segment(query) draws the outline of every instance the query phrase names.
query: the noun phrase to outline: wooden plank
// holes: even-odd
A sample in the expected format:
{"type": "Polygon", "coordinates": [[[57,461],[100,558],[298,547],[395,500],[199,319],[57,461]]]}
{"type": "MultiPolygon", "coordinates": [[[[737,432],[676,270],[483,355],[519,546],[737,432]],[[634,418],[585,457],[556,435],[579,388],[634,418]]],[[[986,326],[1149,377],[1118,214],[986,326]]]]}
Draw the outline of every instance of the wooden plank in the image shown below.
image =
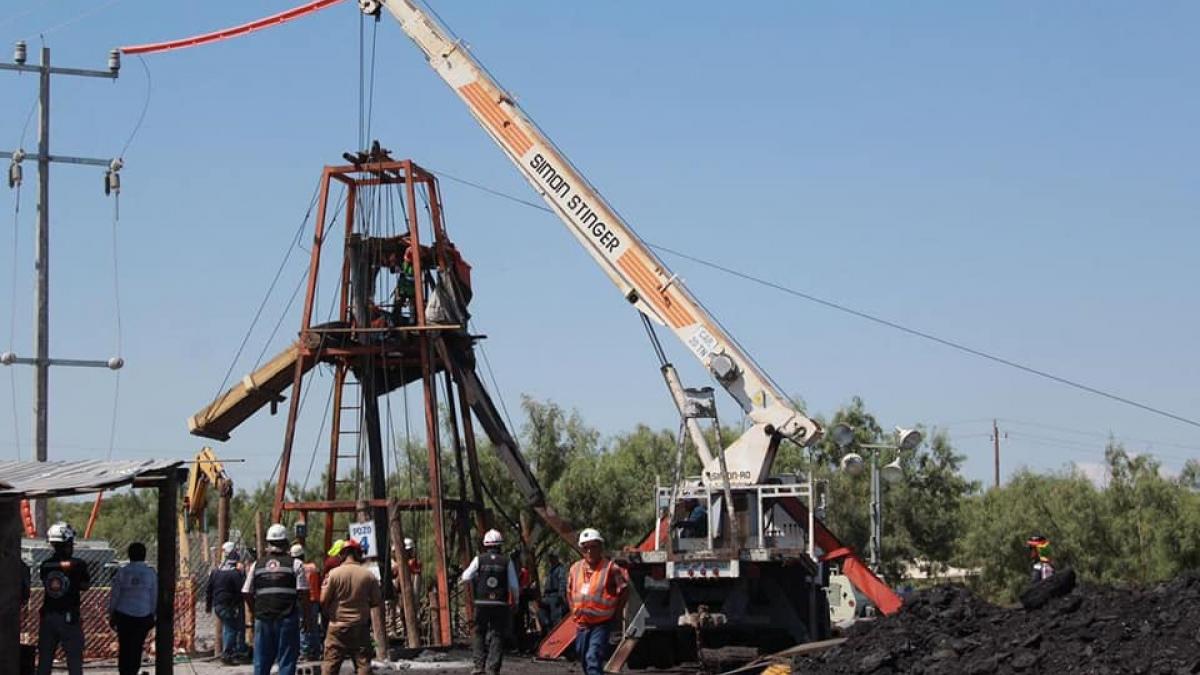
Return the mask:
{"type": "Polygon", "coordinates": [[[734,670],[724,672],[720,675],[748,675],[761,672],[775,663],[792,657],[821,652],[838,646],[846,642],[847,638],[834,638],[826,640],[804,643],[761,658],[750,664],[734,670]]]}
{"type": "MultiPolygon", "coordinates": [[[[292,384],[296,360],[301,358],[298,344],[294,343],[260,368],[245,376],[234,386],[220,395],[217,399],[188,419],[189,430],[191,434],[221,441],[228,440],[232,431],[260,409],[274,401],[292,384]]],[[[305,358],[302,371],[307,373],[315,363],[315,359],[305,358]]]]}

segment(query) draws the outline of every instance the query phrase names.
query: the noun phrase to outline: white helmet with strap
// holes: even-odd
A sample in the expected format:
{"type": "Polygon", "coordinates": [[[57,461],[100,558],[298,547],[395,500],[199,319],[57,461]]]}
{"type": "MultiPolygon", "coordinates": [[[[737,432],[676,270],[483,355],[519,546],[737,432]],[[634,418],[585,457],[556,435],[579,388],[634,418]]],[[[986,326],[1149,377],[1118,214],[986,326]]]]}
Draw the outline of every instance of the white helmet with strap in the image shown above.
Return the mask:
{"type": "Polygon", "coordinates": [[[405,551],[415,549],[415,543],[413,539],[406,537],[403,542],[405,551]]]}
{"type": "Polygon", "coordinates": [[[288,539],[288,533],[287,529],[284,525],[276,523],[270,526],[267,531],[265,539],[269,542],[286,542],[288,539]]]}
{"type": "Polygon", "coordinates": [[[503,536],[497,529],[491,529],[484,534],[483,543],[484,547],[499,546],[503,544],[503,536]]]}
{"type": "Polygon", "coordinates": [[[591,542],[605,542],[599,531],[593,528],[586,528],[579,533],[578,545],[581,546],[591,542]]]}
{"type": "Polygon", "coordinates": [[[74,541],[75,537],[75,533],[72,527],[68,523],[59,521],[53,524],[47,529],[47,541],[51,543],[70,543],[74,541]]]}

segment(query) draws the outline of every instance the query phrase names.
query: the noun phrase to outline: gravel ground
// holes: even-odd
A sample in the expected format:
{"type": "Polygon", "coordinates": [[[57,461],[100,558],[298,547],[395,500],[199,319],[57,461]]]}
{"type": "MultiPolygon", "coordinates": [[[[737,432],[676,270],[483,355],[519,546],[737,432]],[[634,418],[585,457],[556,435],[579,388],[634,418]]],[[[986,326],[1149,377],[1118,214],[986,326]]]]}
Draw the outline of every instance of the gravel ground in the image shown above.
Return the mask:
{"type": "MultiPolygon", "coordinates": [[[[392,662],[386,665],[377,661],[372,671],[380,674],[391,673],[429,673],[439,675],[468,675],[472,672],[470,652],[466,650],[453,650],[446,653],[437,653],[413,660],[392,662]]],[[[574,662],[554,662],[536,661],[528,657],[511,655],[505,658],[502,673],[541,675],[564,675],[581,672],[574,662]]],[[[179,675],[252,675],[253,669],[250,665],[225,666],[218,661],[206,660],[193,660],[189,662],[177,662],[174,671],[179,675]]],[[[104,666],[90,666],[84,669],[88,675],[117,675],[115,664],[104,666]]],[[[318,675],[320,671],[319,663],[306,662],[301,664],[296,675],[318,675]]],[[[353,670],[349,664],[343,664],[341,674],[353,675],[353,670]]],[[[154,664],[148,663],[144,667],[145,672],[152,675],[154,664]]]]}

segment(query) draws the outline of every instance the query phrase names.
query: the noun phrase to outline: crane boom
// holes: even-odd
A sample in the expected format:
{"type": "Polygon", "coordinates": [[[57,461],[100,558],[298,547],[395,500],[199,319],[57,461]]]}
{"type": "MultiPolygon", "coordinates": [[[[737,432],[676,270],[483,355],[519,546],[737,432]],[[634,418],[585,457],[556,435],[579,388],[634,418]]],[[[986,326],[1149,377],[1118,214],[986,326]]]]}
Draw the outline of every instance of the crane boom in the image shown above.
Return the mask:
{"type": "MultiPolygon", "coordinates": [[[[481,125],[547,203],[630,303],[661,325],[668,327],[731,395],[753,424],[726,452],[728,479],[734,483],[759,483],[769,473],[779,439],[785,437],[807,446],[821,437],[820,426],[796,408],[704,308],[669,269],[541,131],[460,42],[449,39],[447,30],[410,0],[358,0],[362,10],[373,15],[385,7],[425,55],[435,72],[449,85],[481,125]]],[[[722,478],[715,459],[703,471],[707,481],[722,478]]]]}

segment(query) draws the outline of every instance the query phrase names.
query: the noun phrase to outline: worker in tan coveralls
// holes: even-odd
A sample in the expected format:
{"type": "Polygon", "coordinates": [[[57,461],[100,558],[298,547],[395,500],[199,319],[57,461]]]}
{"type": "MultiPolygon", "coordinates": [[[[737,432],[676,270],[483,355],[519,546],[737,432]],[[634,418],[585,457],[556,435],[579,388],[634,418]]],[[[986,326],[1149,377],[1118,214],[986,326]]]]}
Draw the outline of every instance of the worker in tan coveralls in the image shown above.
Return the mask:
{"type": "Polygon", "coordinates": [[[350,658],[355,665],[357,675],[370,675],[372,651],[371,608],[382,604],[380,584],[372,572],[362,566],[363,552],[357,542],[348,541],[342,549],[343,562],[327,574],[321,593],[321,606],[328,620],[328,630],[324,645],[323,675],[337,675],[345,658],[350,658]]]}

